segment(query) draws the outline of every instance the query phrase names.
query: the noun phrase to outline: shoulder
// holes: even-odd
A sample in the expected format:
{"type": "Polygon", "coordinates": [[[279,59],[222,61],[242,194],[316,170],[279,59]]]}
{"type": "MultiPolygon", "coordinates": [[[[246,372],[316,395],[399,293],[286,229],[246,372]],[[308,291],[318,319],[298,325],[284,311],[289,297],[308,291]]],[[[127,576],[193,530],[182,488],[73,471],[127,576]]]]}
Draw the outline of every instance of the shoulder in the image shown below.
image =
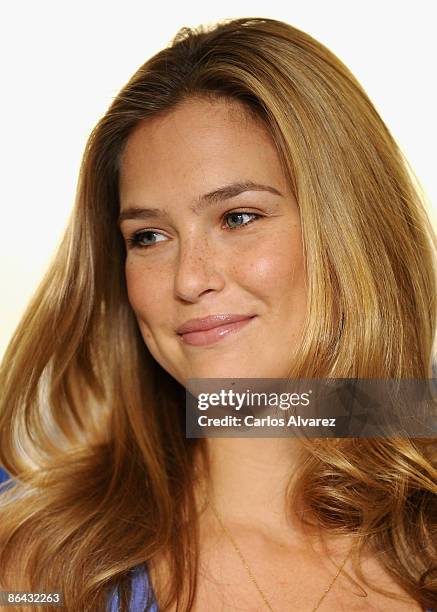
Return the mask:
{"type": "MultiPolygon", "coordinates": [[[[159,611],[152,588],[150,584],[148,573],[145,565],[138,565],[130,571],[131,579],[131,591],[130,612],[139,612],[145,610],[147,604],[148,598],[151,600],[147,609],[148,612],[159,612],[159,611]]],[[[107,604],[107,612],[118,612],[119,608],[119,598],[118,589],[116,588],[111,591],[107,604]]],[[[10,476],[4,469],[0,467],[0,485],[10,480],[10,476]]],[[[0,493],[5,488],[9,488],[7,487],[0,487],[0,493]]]]}

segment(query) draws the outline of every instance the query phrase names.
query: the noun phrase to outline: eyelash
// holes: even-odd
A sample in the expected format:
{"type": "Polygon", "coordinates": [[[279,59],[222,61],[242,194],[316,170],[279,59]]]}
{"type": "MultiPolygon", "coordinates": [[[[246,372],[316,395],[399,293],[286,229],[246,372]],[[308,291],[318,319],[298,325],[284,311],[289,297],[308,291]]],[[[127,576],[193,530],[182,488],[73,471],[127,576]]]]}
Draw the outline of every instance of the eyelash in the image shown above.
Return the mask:
{"type": "MultiPolygon", "coordinates": [[[[141,230],[134,233],[129,237],[126,240],[129,249],[137,248],[142,249],[146,249],[155,244],[147,245],[141,244],[141,238],[145,233],[157,234],[162,233],[154,230],[141,230]]],[[[262,217],[262,215],[256,213],[245,211],[233,211],[224,215],[223,218],[225,220],[232,216],[237,215],[242,215],[244,214],[252,216],[252,219],[241,225],[236,227],[230,228],[231,227],[225,228],[228,231],[232,231],[244,228],[246,226],[262,217]]]]}

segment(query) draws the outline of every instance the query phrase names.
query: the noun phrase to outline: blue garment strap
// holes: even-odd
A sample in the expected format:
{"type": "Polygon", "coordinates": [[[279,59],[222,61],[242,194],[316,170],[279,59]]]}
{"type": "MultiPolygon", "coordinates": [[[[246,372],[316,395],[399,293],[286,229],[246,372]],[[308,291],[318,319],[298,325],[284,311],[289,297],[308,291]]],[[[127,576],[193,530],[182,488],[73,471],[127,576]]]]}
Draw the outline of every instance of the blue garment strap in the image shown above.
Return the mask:
{"type": "MultiPolygon", "coordinates": [[[[140,565],[131,570],[132,579],[131,590],[131,596],[129,608],[129,612],[144,612],[149,593],[153,597],[153,601],[147,609],[147,612],[159,612],[159,608],[154,596],[153,590],[150,584],[147,571],[144,566],[140,565]]],[[[119,593],[116,587],[112,592],[108,604],[107,612],[119,612],[119,593]]]]}

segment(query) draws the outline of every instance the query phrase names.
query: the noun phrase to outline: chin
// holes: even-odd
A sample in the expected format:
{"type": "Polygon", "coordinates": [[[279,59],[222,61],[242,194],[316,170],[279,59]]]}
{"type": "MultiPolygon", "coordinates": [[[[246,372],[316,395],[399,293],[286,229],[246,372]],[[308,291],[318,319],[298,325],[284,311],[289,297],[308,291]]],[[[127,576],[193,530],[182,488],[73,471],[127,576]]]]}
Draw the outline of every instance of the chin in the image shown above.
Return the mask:
{"type": "Polygon", "coordinates": [[[205,365],[205,367],[193,369],[190,378],[226,378],[230,379],[239,378],[254,378],[265,377],[260,371],[259,365],[257,368],[249,366],[242,368],[240,364],[235,364],[235,366],[230,365],[229,362],[225,364],[219,364],[215,367],[205,365]]]}

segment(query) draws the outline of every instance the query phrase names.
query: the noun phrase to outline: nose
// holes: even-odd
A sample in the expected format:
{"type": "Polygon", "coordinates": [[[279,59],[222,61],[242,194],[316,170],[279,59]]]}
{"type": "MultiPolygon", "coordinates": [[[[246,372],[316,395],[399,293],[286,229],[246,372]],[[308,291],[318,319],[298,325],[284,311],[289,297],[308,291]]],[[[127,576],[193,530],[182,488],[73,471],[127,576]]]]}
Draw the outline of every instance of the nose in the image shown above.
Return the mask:
{"type": "Polygon", "coordinates": [[[185,241],[181,240],[180,245],[174,283],[175,291],[176,296],[187,302],[196,302],[203,294],[213,291],[220,291],[224,286],[224,267],[223,254],[221,255],[211,246],[207,237],[203,234],[200,236],[193,236],[187,237],[185,241]]]}

